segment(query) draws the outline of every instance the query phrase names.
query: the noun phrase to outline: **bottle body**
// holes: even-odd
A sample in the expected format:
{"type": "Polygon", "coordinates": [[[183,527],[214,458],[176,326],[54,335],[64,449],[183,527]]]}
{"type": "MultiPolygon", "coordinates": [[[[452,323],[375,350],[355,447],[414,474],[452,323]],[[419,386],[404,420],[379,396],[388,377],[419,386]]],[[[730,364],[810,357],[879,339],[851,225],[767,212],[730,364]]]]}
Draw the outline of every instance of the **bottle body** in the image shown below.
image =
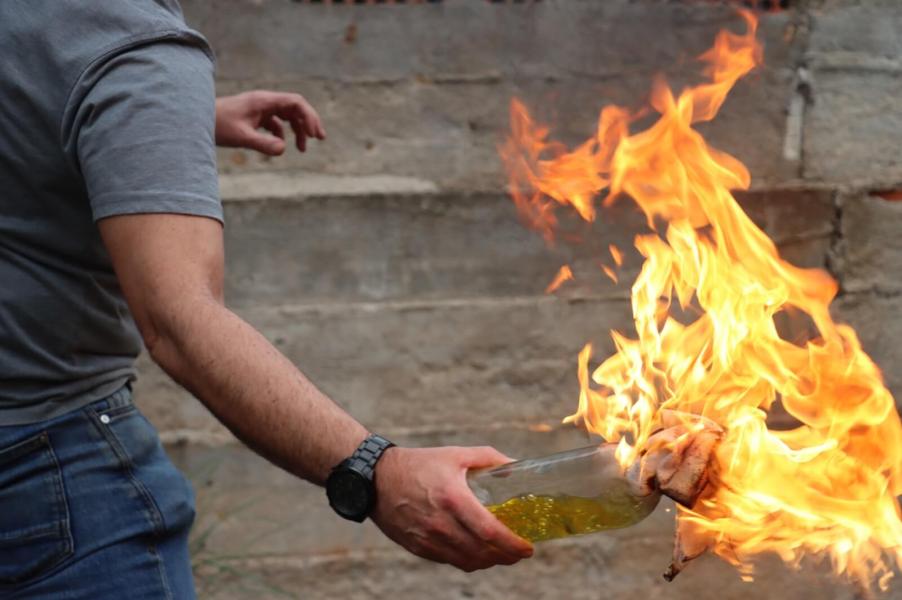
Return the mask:
{"type": "Polygon", "coordinates": [[[468,475],[468,482],[476,497],[505,525],[520,536],[533,542],[630,526],[642,520],[654,510],[660,498],[660,493],[641,495],[634,473],[623,471],[615,457],[615,445],[603,444],[559,453],[539,458],[519,461],[497,467],[471,471],[468,475]]]}

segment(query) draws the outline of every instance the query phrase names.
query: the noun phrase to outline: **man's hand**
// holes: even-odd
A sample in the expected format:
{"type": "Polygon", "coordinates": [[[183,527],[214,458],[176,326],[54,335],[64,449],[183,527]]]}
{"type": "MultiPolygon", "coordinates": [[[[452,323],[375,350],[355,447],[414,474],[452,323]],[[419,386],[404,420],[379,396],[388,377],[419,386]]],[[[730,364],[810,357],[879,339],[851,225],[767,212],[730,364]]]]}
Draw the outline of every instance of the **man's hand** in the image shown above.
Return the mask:
{"type": "Polygon", "coordinates": [[[281,155],[285,149],[285,134],[282,121],[287,121],[294,133],[298,150],[304,153],[308,137],[324,140],[326,134],[318,115],[311,105],[299,94],[257,90],[216,99],[216,113],[215,136],[217,146],[240,147],[258,151],[269,156],[281,155]]]}
{"type": "Polygon", "coordinates": [[[460,448],[454,447],[417,449],[396,447],[386,451],[376,468],[377,505],[372,515],[373,520],[387,536],[414,554],[441,563],[447,563],[468,572],[502,564],[509,565],[532,555],[532,547],[530,543],[515,535],[478,502],[466,483],[467,469],[498,465],[511,460],[492,448],[460,448]]]}

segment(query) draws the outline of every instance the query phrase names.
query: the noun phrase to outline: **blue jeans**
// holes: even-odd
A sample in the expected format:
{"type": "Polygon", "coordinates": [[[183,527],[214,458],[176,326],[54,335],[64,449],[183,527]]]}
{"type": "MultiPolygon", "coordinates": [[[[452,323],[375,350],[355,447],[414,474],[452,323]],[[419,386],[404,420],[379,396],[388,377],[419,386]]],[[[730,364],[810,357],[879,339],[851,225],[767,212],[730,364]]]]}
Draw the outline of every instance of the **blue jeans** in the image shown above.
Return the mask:
{"type": "Polygon", "coordinates": [[[133,404],[129,389],[125,387],[108,398],[48,421],[31,425],[0,427],[0,599],[106,600],[169,599],[178,600],[195,598],[187,539],[194,517],[194,495],[190,484],[167,458],[154,429],[133,404]]]}

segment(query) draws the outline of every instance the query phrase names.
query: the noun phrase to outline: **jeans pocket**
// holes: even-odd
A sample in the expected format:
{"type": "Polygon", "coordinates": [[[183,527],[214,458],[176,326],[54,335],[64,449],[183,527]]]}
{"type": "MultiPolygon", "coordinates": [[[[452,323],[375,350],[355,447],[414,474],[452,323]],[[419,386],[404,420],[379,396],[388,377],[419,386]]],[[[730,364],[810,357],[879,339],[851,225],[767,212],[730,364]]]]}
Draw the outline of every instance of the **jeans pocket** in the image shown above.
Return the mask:
{"type": "Polygon", "coordinates": [[[68,509],[59,466],[46,431],[0,450],[0,585],[19,584],[38,577],[51,570],[72,554],[74,549],[70,528],[68,509]]]}
{"type": "Polygon", "coordinates": [[[104,434],[135,489],[144,502],[146,513],[158,535],[165,536],[189,530],[195,518],[194,494],[190,483],[170,461],[163,448],[155,429],[133,404],[98,410],[94,415],[95,422],[104,434]]]}

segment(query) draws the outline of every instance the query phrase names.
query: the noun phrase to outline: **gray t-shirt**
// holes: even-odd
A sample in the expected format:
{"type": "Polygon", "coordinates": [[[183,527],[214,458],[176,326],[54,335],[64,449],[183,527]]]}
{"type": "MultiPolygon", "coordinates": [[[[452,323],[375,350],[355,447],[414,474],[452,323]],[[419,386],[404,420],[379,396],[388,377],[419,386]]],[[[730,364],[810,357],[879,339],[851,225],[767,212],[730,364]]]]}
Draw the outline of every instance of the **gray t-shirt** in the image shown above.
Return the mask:
{"type": "Polygon", "coordinates": [[[102,398],[135,377],[133,363],[143,346],[98,233],[96,221],[113,215],[162,212],[198,215],[221,220],[214,146],[215,107],[212,53],[203,37],[186,26],[176,0],[1,0],[0,5],[0,309],[0,426],[27,423],[49,418],[102,398]]]}

